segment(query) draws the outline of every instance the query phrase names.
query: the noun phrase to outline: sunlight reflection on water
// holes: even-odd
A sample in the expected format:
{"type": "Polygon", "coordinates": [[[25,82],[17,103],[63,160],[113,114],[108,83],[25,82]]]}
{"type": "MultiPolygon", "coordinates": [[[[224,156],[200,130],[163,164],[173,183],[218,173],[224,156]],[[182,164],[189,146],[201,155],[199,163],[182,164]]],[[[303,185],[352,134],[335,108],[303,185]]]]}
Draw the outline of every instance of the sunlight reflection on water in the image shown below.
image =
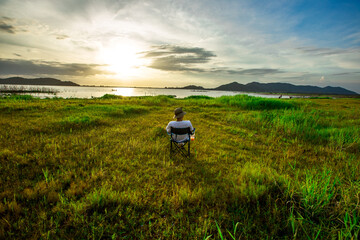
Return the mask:
{"type": "Polygon", "coordinates": [[[127,96],[134,96],[134,88],[116,88],[113,90],[117,90],[113,92],[114,95],[127,96]]]}
{"type": "MultiPolygon", "coordinates": [[[[45,87],[53,90],[57,92],[56,94],[42,93],[25,93],[41,98],[51,98],[55,97],[66,98],[98,98],[103,96],[106,94],[110,94],[129,97],[130,96],[150,96],[165,95],[169,95],[173,96],[177,98],[183,98],[194,95],[204,95],[212,97],[218,97],[226,95],[231,96],[233,95],[244,94],[251,96],[270,98],[277,98],[281,95],[277,94],[272,95],[252,93],[238,92],[226,91],[204,90],[177,89],[151,88],[139,88],[111,87],[103,87],[71,86],[35,86],[39,88],[45,87]]],[[[32,89],[35,85],[16,85],[20,87],[32,89]]],[[[289,96],[282,95],[282,98],[289,98],[289,96]]],[[[13,86],[12,84],[7,86],[13,86]]]]}

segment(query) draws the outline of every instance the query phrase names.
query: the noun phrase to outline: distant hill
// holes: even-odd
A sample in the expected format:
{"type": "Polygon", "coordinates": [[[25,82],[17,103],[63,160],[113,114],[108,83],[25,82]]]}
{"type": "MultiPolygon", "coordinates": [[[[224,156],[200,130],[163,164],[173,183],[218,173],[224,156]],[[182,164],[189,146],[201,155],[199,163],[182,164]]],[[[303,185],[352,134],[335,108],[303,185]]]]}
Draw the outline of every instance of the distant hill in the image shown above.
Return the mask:
{"type": "Polygon", "coordinates": [[[264,83],[252,82],[244,85],[236,82],[233,82],[228,84],[222,85],[213,90],[232,91],[252,92],[275,93],[289,93],[312,94],[318,94],[341,95],[358,95],[357,93],[340,87],[332,87],[328,86],[323,88],[314,86],[294,85],[287,83],[264,83]]]}
{"type": "Polygon", "coordinates": [[[10,77],[12,78],[0,79],[0,84],[5,84],[24,85],[45,85],[68,86],[80,86],[80,85],[70,81],[62,81],[57,79],[51,78],[38,78],[30,79],[19,77],[10,77]]]}
{"type": "Polygon", "coordinates": [[[205,89],[201,86],[189,85],[182,88],[183,89],[190,89],[199,90],[203,90],[205,89]]]}

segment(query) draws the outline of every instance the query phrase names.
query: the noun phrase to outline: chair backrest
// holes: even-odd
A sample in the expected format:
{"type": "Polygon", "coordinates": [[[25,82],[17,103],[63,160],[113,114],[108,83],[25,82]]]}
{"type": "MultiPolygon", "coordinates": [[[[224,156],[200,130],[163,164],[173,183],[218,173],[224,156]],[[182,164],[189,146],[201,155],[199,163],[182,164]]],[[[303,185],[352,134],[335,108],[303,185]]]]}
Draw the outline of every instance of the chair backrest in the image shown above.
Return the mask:
{"type": "Polygon", "coordinates": [[[182,128],[175,128],[171,127],[171,134],[182,135],[189,134],[189,135],[191,134],[190,127],[182,128]]]}

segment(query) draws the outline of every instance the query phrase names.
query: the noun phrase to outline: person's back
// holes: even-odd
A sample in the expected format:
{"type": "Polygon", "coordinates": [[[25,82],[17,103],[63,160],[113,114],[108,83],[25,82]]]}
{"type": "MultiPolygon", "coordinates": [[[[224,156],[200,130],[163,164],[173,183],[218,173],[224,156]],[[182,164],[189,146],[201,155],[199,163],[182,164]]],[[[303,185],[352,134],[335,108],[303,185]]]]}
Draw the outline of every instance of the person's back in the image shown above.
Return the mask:
{"type": "MultiPolygon", "coordinates": [[[[171,131],[171,128],[185,128],[190,127],[190,131],[193,131],[194,129],[190,121],[188,120],[183,120],[183,116],[187,113],[183,111],[182,108],[178,108],[173,112],[175,113],[174,118],[178,119],[175,121],[170,121],[166,128],[166,130],[170,135],[171,131]]],[[[177,135],[173,136],[173,139],[177,141],[181,141],[186,139],[189,140],[188,135],[177,135]]]]}

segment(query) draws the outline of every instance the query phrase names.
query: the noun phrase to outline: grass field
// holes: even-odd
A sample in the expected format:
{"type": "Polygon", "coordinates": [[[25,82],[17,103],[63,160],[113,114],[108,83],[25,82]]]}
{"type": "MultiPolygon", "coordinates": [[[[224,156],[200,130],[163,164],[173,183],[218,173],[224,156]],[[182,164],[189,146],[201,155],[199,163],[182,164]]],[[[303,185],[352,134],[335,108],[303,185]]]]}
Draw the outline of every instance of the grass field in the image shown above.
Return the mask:
{"type": "Polygon", "coordinates": [[[98,99],[35,99],[29,96],[13,96],[0,99],[0,239],[359,239],[360,232],[360,99],[269,99],[241,96],[212,98],[201,96],[178,99],[165,96],[149,97],[118,97],[106,95],[98,99]],[[177,107],[183,107],[196,130],[196,138],[192,145],[192,159],[169,158],[169,139],[164,129],[173,116],[173,110],[177,107]]]}

